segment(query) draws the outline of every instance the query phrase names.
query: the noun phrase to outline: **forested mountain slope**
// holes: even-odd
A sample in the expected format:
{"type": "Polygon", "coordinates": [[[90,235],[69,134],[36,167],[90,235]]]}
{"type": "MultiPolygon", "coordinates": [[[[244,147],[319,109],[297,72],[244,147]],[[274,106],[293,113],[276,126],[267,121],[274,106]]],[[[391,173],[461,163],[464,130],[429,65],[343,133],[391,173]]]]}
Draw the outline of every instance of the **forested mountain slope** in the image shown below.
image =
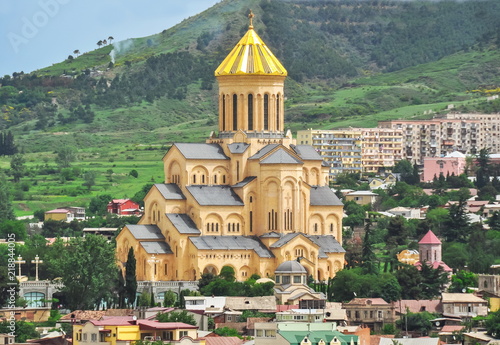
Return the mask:
{"type": "Polygon", "coordinates": [[[256,30],[289,71],[287,85],[287,125],[293,129],[314,126],[328,128],[345,125],[372,124],[383,118],[420,116],[428,110],[439,111],[449,102],[473,110],[499,111],[500,105],[477,101],[482,94],[467,92],[478,89],[495,89],[500,82],[500,56],[497,49],[500,38],[500,2],[496,0],[472,1],[368,1],[354,0],[322,1],[224,0],[208,10],[156,35],[114,43],[29,74],[17,73],[0,79],[0,129],[12,131],[19,146],[31,152],[52,150],[62,144],[85,148],[124,143],[161,144],[174,140],[202,140],[216,125],[216,106],[214,70],[248,27],[247,14],[251,8],[256,16],[254,21],[256,30]]]}

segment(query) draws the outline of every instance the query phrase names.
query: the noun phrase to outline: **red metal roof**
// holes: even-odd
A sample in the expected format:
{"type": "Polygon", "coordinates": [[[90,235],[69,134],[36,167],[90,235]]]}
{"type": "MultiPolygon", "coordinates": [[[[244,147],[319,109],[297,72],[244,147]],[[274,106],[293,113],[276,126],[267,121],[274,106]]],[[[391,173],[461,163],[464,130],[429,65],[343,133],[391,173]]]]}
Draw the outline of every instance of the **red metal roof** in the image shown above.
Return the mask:
{"type": "Polygon", "coordinates": [[[431,230],[429,230],[425,236],[419,241],[419,244],[441,244],[441,242],[431,230]]]}
{"type": "Polygon", "coordinates": [[[137,320],[137,324],[139,325],[141,329],[145,329],[149,330],[156,329],[166,330],[179,329],[196,329],[199,327],[188,324],[180,322],[161,322],[149,320],[137,320]]]}

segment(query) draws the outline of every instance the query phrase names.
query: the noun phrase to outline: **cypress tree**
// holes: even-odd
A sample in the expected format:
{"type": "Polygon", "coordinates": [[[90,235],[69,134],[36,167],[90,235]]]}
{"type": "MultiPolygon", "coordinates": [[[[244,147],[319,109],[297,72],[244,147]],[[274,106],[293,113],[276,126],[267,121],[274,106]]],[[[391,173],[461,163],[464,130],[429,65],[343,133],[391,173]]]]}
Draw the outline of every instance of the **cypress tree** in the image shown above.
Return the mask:
{"type": "Polygon", "coordinates": [[[129,305],[133,305],[135,301],[136,297],[137,288],[136,271],[136,261],[133,248],[130,247],[125,268],[125,296],[127,299],[129,305]]]}

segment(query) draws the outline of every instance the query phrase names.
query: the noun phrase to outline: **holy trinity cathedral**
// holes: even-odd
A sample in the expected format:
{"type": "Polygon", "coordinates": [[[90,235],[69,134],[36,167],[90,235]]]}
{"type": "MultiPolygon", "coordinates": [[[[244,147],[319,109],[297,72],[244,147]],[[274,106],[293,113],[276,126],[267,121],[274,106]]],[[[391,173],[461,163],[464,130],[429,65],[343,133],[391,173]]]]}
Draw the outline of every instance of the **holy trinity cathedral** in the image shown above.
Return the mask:
{"type": "Polygon", "coordinates": [[[345,251],[342,247],[342,204],[328,186],[328,167],[312,146],[296,145],[290,132],[284,133],[284,81],[288,73],[253,29],[251,14],[249,29],[215,72],[219,87],[219,132],[211,134],[205,143],[175,143],[164,156],[165,183],[155,184],[145,197],[145,213],[138,225],[127,225],[117,237],[117,255],[120,262],[125,264],[129,248],[133,246],[137,262],[137,280],[197,280],[205,272],[218,274],[224,265],[233,267],[238,280],[244,280],[256,273],[263,277],[272,277],[280,263],[298,258],[310,275],[319,280],[327,279],[343,268],[345,251]]]}

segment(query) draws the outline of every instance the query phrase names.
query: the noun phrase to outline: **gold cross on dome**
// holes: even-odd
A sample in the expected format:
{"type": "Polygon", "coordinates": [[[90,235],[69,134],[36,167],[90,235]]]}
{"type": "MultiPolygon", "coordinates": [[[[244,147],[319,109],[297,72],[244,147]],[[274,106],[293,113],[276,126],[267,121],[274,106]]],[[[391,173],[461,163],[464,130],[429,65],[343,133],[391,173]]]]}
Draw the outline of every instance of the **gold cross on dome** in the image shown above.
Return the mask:
{"type": "Polygon", "coordinates": [[[254,15],[251,9],[250,12],[248,16],[250,23],[249,28],[253,28],[253,21],[254,15]]]}

